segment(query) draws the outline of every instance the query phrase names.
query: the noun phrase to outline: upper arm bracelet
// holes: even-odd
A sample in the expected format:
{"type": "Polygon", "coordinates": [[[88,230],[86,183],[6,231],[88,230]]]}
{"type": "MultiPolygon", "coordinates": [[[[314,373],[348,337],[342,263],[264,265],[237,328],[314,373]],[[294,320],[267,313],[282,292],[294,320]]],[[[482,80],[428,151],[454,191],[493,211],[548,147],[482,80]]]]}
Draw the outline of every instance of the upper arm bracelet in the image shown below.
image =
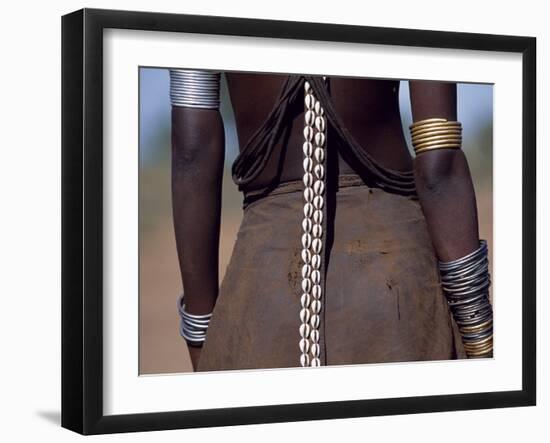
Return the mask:
{"type": "Polygon", "coordinates": [[[219,109],[220,100],[219,96],[220,86],[220,72],[184,69],[170,69],[170,98],[172,106],[207,109],[219,109]]]}
{"type": "Polygon", "coordinates": [[[413,123],[410,127],[413,147],[417,155],[424,152],[440,149],[460,149],[462,144],[462,126],[460,122],[454,121],[448,121],[443,118],[430,118],[413,123]]]}

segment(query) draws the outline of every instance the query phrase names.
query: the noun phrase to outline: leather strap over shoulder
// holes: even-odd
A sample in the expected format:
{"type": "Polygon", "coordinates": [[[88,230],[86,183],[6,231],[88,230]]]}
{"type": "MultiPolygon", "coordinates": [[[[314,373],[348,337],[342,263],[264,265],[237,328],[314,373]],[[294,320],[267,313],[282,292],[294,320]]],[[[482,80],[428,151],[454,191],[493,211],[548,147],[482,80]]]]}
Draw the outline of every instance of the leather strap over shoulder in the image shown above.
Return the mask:
{"type": "Polygon", "coordinates": [[[334,135],[338,140],[330,145],[345,150],[346,154],[356,159],[361,168],[359,172],[370,185],[404,195],[415,195],[416,191],[413,171],[400,172],[383,167],[355,140],[338,115],[324,81],[321,76],[301,75],[289,75],[283,84],[277,100],[264,122],[243,147],[240,154],[234,162],[232,170],[234,180],[241,190],[256,179],[264,168],[283,129],[286,114],[291,105],[297,100],[303,100],[303,85],[306,80],[310,83],[316,95],[324,107],[331,132],[329,136],[334,135]]]}

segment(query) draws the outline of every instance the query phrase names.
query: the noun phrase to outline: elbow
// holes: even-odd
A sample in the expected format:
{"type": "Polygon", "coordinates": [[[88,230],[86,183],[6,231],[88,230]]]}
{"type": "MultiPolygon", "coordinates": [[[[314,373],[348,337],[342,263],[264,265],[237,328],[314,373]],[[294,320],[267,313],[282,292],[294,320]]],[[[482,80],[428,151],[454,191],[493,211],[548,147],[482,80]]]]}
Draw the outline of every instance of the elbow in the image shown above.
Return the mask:
{"type": "Polygon", "coordinates": [[[421,154],[415,160],[415,178],[417,190],[419,194],[437,194],[448,188],[449,184],[462,177],[465,173],[468,174],[468,170],[466,160],[461,150],[442,150],[421,154]]]}
{"type": "Polygon", "coordinates": [[[177,181],[182,180],[193,183],[197,186],[206,186],[212,183],[217,184],[223,172],[224,153],[221,145],[216,146],[211,144],[203,143],[190,143],[178,144],[172,143],[172,158],[171,162],[172,166],[172,179],[177,181]]]}
{"type": "Polygon", "coordinates": [[[177,169],[188,169],[200,165],[204,156],[201,150],[201,146],[196,143],[179,143],[173,140],[172,143],[172,164],[177,169]]]}
{"type": "Polygon", "coordinates": [[[185,169],[198,167],[202,169],[209,164],[215,165],[220,162],[223,162],[225,142],[223,124],[221,116],[217,110],[203,110],[179,108],[174,108],[172,115],[172,161],[174,166],[185,169]]]}

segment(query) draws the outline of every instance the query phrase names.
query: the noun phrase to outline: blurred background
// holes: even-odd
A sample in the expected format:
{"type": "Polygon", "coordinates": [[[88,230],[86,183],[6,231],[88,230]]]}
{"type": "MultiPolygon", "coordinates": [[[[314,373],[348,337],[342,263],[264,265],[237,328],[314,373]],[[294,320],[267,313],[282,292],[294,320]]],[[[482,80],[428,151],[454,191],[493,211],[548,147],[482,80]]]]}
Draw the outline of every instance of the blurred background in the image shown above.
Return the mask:
{"type": "MultiPolygon", "coordinates": [[[[141,375],[192,371],[185,341],[179,336],[179,320],[176,303],[182,289],[172,221],[170,178],[170,113],[168,68],[140,68],[139,90],[139,159],[140,163],[139,180],[139,335],[139,366],[141,375]]],[[[464,129],[463,147],[468,159],[475,186],[480,224],[480,237],[488,240],[492,252],[492,146],[493,86],[485,84],[460,84],[458,86],[458,120],[462,122],[464,129]]],[[[222,74],[221,108],[225,129],[226,151],[223,184],[222,223],[220,242],[220,279],[224,277],[242,215],[242,198],[231,178],[231,166],[238,153],[238,143],[231,105],[225,81],[222,74]]],[[[412,120],[407,81],[401,81],[400,100],[403,128],[411,147],[408,127],[412,120]]]]}

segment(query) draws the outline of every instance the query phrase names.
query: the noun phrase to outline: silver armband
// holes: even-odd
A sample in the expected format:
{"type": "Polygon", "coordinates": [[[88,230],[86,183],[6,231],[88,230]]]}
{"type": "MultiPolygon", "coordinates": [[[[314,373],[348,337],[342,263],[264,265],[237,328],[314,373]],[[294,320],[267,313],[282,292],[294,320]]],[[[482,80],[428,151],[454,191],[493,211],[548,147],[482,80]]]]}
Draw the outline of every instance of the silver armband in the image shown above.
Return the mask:
{"type": "Polygon", "coordinates": [[[212,313],[200,315],[189,314],[185,309],[184,295],[182,294],[178,299],[177,305],[180,318],[180,334],[187,342],[190,346],[202,346],[206,338],[206,335],[210,320],[212,316],[212,313]]]}
{"type": "Polygon", "coordinates": [[[220,73],[213,71],[182,69],[170,69],[170,98],[172,106],[207,109],[219,109],[220,101],[220,73]]]}

